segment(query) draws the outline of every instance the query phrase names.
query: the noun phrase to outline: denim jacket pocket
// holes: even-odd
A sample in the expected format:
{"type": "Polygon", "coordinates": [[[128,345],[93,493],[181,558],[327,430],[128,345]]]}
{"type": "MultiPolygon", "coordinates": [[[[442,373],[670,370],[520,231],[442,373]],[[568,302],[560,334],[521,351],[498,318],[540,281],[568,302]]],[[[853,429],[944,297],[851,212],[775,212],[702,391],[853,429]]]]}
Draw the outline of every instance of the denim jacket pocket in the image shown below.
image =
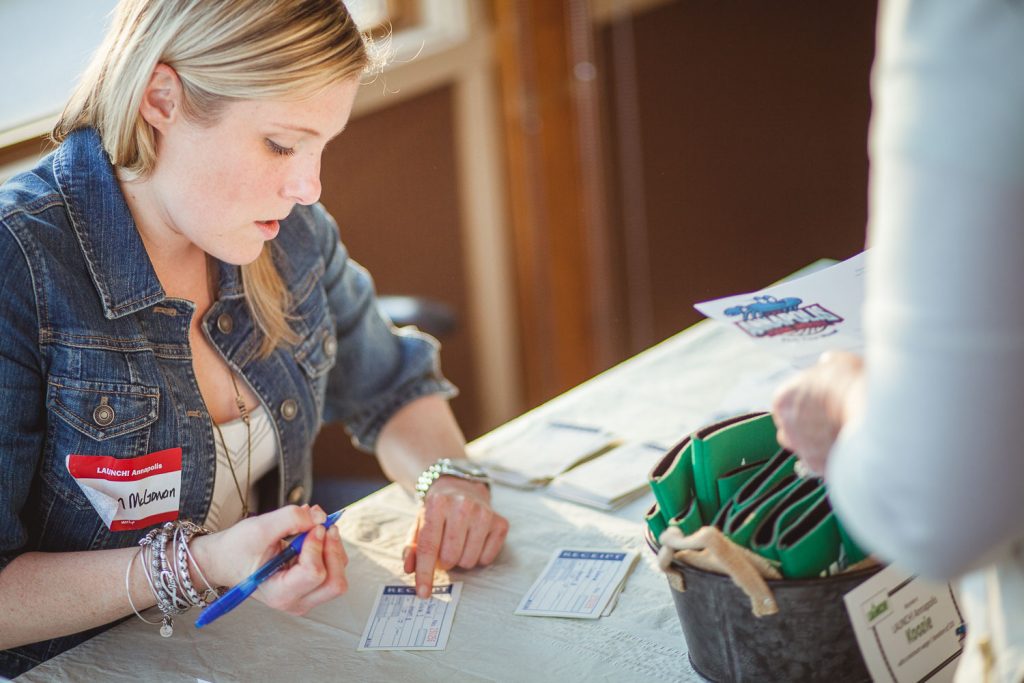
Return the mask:
{"type": "Polygon", "coordinates": [[[42,476],[48,487],[67,504],[79,509],[90,509],[91,505],[66,469],[65,458],[72,454],[109,456],[119,458],[136,457],[148,453],[150,438],[149,426],[157,421],[159,406],[159,388],[141,385],[113,383],[58,377],[50,377],[47,389],[47,408],[52,417],[48,426],[48,442],[42,466],[42,476]]]}
{"type": "Polygon", "coordinates": [[[316,412],[316,428],[317,432],[321,423],[329,370],[334,366],[337,347],[337,339],[333,327],[330,323],[330,316],[324,316],[320,324],[314,327],[312,332],[296,347],[295,358],[302,371],[306,375],[316,412]]]}
{"type": "Polygon", "coordinates": [[[142,385],[107,383],[65,378],[50,378],[46,402],[51,411],[76,430],[96,441],[105,441],[145,427],[156,421],[158,415],[159,389],[142,385]]]}
{"type": "Polygon", "coordinates": [[[297,361],[312,380],[324,374],[334,366],[337,347],[337,339],[334,331],[326,317],[318,327],[297,346],[295,356],[297,361]]]}

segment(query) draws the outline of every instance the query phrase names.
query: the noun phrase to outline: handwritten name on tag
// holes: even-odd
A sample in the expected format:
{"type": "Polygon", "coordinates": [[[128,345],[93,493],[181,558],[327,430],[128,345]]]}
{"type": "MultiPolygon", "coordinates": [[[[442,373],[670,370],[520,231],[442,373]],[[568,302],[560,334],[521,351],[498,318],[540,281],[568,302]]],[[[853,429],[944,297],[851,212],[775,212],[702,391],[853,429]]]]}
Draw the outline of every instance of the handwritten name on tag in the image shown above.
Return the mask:
{"type": "Polygon", "coordinates": [[[182,452],[180,446],[133,458],[121,459],[108,456],[70,455],[65,459],[67,469],[109,529],[116,531],[130,530],[177,519],[181,487],[181,472],[182,452]]]}

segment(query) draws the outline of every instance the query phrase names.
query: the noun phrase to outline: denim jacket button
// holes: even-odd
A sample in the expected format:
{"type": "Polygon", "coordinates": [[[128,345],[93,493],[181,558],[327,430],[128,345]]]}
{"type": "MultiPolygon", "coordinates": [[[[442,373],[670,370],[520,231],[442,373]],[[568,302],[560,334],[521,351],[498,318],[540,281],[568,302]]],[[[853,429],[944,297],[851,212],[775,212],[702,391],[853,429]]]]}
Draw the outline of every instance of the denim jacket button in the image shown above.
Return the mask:
{"type": "Polygon", "coordinates": [[[280,405],[280,411],[281,415],[285,420],[290,421],[294,419],[298,412],[298,403],[293,399],[287,399],[280,405]]]}
{"type": "Polygon", "coordinates": [[[299,505],[303,500],[305,491],[303,485],[296,485],[288,494],[287,499],[290,504],[299,505]]]}
{"type": "Polygon", "coordinates": [[[324,340],[323,345],[323,350],[325,354],[329,357],[334,357],[337,351],[337,342],[335,338],[331,336],[327,336],[324,340]]]}
{"type": "Polygon", "coordinates": [[[217,319],[216,324],[219,331],[224,334],[230,334],[233,328],[233,320],[230,315],[226,313],[222,313],[217,319]]]}
{"type": "Polygon", "coordinates": [[[113,408],[106,404],[106,400],[96,407],[93,412],[93,419],[96,424],[101,427],[106,427],[113,423],[115,418],[115,414],[113,408]]]}

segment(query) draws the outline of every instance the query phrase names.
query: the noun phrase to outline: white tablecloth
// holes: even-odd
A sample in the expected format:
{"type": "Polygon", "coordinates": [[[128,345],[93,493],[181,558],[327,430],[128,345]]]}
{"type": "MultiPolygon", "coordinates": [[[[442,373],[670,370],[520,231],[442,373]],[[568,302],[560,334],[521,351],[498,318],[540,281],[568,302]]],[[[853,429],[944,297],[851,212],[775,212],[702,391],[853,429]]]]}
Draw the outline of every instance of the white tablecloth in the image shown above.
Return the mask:
{"type": "MultiPolygon", "coordinates": [[[[251,600],[202,631],[193,629],[194,614],[176,618],[173,638],[163,639],[156,628],[133,618],[21,676],[24,681],[80,680],[243,681],[379,680],[384,681],[696,681],[668,587],[642,537],[642,514],[652,501],[650,493],[616,513],[604,513],[549,497],[543,492],[495,487],[494,506],[512,522],[506,546],[495,564],[485,569],[451,572],[451,578],[465,583],[446,651],[359,652],[355,649],[372,607],[376,585],[402,581],[400,554],[416,507],[412,499],[393,485],[352,506],[339,524],[350,559],[348,594],[300,618],[279,613],[251,600]],[[632,548],[641,554],[612,615],[594,620],[514,616],[514,609],[559,545],[586,548],[632,548]]],[[[472,447],[479,450],[512,433],[527,421],[557,418],[604,426],[626,438],[673,441],[723,410],[760,407],[781,365],[735,331],[712,323],[701,323],[478,440],[472,447]]]]}

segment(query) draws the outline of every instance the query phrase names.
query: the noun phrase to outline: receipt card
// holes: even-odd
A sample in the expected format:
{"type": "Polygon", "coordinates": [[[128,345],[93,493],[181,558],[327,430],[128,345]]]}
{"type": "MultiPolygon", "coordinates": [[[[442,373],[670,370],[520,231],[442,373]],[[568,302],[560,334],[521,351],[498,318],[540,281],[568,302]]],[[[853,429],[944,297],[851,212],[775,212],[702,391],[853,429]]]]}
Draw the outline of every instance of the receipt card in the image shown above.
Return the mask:
{"type": "Polygon", "coordinates": [[[446,585],[434,585],[432,598],[420,600],[415,593],[415,587],[404,585],[380,585],[370,616],[356,650],[445,650],[462,587],[462,581],[446,585]]]}
{"type": "Polygon", "coordinates": [[[524,597],[515,611],[516,615],[580,618],[597,618],[605,614],[611,600],[617,596],[638,557],[636,551],[602,550],[584,550],[563,548],[556,550],[542,573],[524,597]]]}

